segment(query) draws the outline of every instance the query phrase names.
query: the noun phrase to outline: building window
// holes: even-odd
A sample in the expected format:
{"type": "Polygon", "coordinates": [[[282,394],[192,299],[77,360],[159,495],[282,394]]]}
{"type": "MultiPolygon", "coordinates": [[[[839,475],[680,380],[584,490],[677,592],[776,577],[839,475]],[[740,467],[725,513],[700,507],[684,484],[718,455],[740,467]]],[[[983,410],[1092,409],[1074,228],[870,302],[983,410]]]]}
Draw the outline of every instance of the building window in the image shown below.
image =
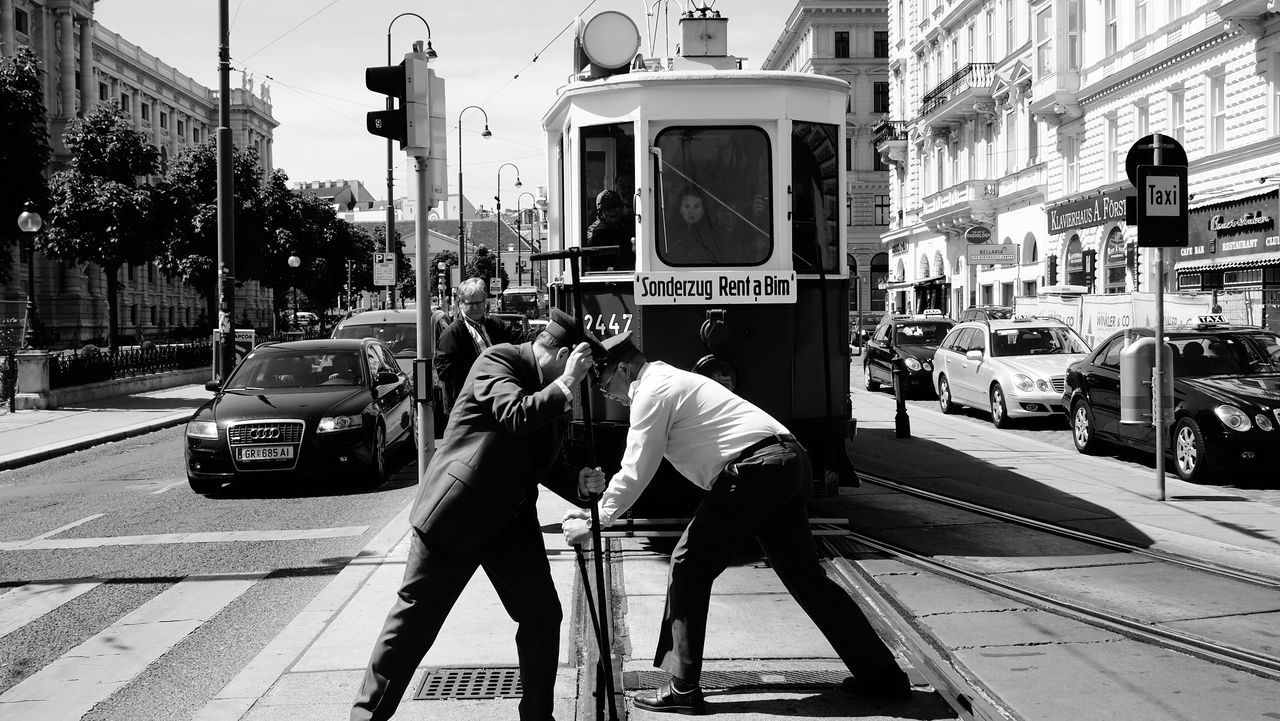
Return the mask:
{"type": "Polygon", "coordinates": [[[136,304],[131,304],[130,307],[129,324],[136,326],[138,322],[139,312],[139,306],[136,304]]]}
{"type": "Polygon", "coordinates": [[[1064,164],[1064,193],[1073,193],[1077,191],[1079,186],[1079,141],[1077,137],[1068,135],[1064,140],[1063,156],[1064,164]]]}
{"type": "Polygon", "coordinates": [[[1135,20],[1134,37],[1138,39],[1146,38],[1147,30],[1147,24],[1148,0],[1135,0],[1135,20]]]}
{"type": "Polygon", "coordinates": [[[874,198],[874,209],[875,225],[880,226],[888,226],[890,217],[890,195],[876,195],[874,198]]]}
{"type": "Polygon", "coordinates": [[[1028,113],[1028,157],[1027,162],[1028,166],[1038,162],[1039,139],[1039,121],[1034,114],[1028,113]]]}
{"type": "Polygon", "coordinates": [[[145,121],[150,119],[150,105],[145,102],[141,102],[140,105],[141,119],[145,121]]]}
{"type": "Polygon", "coordinates": [[[1034,281],[1024,281],[1022,284],[1022,297],[1035,297],[1037,294],[1037,283],[1034,281]]]}
{"type": "Polygon", "coordinates": [[[176,123],[176,132],[179,137],[185,137],[185,124],[183,120],[179,119],[176,123]]]}
{"type": "Polygon", "coordinates": [[[14,28],[16,32],[25,35],[29,35],[29,17],[26,11],[19,9],[15,9],[14,14],[14,28]]]}
{"type": "Polygon", "coordinates": [[[846,169],[850,170],[854,169],[854,153],[853,138],[847,135],[845,145],[846,165],[846,169]]]}
{"type": "Polygon", "coordinates": [[[1052,6],[1047,6],[1036,15],[1036,40],[1037,48],[1036,52],[1037,72],[1038,76],[1043,77],[1054,72],[1053,40],[1053,27],[1052,6]]]}
{"type": "Polygon", "coordinates": [[[889,58],[889,40],[887,31],[874,31],[874,57],[879,58],[889,58]]]}
{"type": "Polygon", "coordinates": [[[850,58],[850,33],[847,31],[835,31],[835,58],[850,58]]]}
{"type": "Polygon", "coordinates": [[[193,143],[200,143],[201,141],[200,129],[193,126],[192,131],[192,139],[193,143]]]}
{"type": "Polygon", "coordinates": [[[1006,174],[1014,172],[1017,167],[1017,136],[1015,122],[1015,111],[1009,110],[1006,114],[1004,125],[1002,131],[1005,137],[1005,146],[1006,158],[1005,169],[1006,174]]]}
{"type": "Polygon", "coordinates": [[[104,100],[109,98],[109,89],[106,83],[99,83],[98,92],[98,97],[100,101],[104,100]]]}
{"type": "Polygon", "coordinates": [[[1280,135],[1280,53],[1272,54],[1271,63],[1271,72],[1268,79],[1269,107],[1271,118],[1271,127],[1272,135],[1280,135]]]}
{"type": "Polygon", "coordinates": [[[1225,144],[1225,78],[1222,74],[1209,77],[1209,121],[1208,136],[1210,153],[1217,153],[1223,151],[1225,144]]]}
{"type": "Polygon", "coordinates": [[[1104,0],[1105,42],[1105,54],[1109,56],[1118,51],[1119,47],[1119,39],[1118,16],[1116,4],[1116,0],[1104,0]]]}
{"type": "Polygon", "coordinates": [[[1121,152],[1118,135],[1118,120],[1114,117],[1106,118],[1105,158],[1104,162],[1105,168],[1105,182],[1115,182],[1117,169],[1115,161],[1121,152]]]}
{"type": "Polygon", "coordinates": [[[1104,294],[1117,294],[1126,292],[1127,253],[1122,232],[1118,227],[1111,230],[1104,246],[1104,257],[1103,262],[1105,271],[1104,284],[1104,294]]]}
{"type": "Polygon", "coordinates": [[[121,110],[127,114],[131,114],[131,99],[130,95],[126,93],[122,93],[120,97],[121,110]]]}
{"type": "Polygon", "coordinates": [[[885,114],[889,113],[890,101],[889,83],[886,81],[876,81],[873,86],[874,88],[874,105],[873,112],[878,113],[885,114]]]}
{"type": "Polygon", "coordinates": [[[1181,143],[1184,139],[1185,135],[1184,122],[1185,124],[1185,98],[1184,91],[1180,88],[1169,91],[1169,126],[1172,132],[1172,136],[1181,143]]]}
{"type": "Polygon", "coordinates": [[[1005,7],[1004,14],[1006,25],[1006,39],[1005,54],[1011,54],[1016,45],[1016,10],[1017,4],[1016,0],[1005,0],[1005,7]]]}
{"type": "Polygon", "coordinates": [[[1182,12],[1182,0],[1169,0],[1168,5],[1169,22],[1173,22],[1181,18],[1182,12]]]}
{"type": "Polygon", "coordinates": [[[1082,65],[1082,58],[1081,31],[1082,23],[1080,15],[1080,0],[1067,0],[1066,9],[1066,27],[1065,38],[1067,45],[1066,57],[1068,66],[1066,71],[1073,72],[1079,71],[1082,65]]]}
{"type": "Polygon", "coordinates": [[[950,42],[951,70],[952,74],[956,73],[959,69],[960,63],[960,53],[959,49],[958,38],[953,36],[950,42]]]}
{"type": "Polygon", "coordinates": [[[987,10],[986,15],[986,31],[985,62],[996,62],[995,35],[996,29],[995,10],[987,10]]]}
{"type": "Polygon", "coordinates": [[[883,157],[879,152],[873,152],[873,171],[885,171],[889,170],[888,166],[883,157]]]}
{"type": "Polygon", "coordinates": [[[157,306],[153,305],[149,307],[150,325],[156,325],[159,319],[158,310],[157,306]]]}
{"type": "Polygon", "coordinates": [[[127,279],[131,281],[136,280],[136,267],[131,264],[127,266],[127,279]]]}
{"type": "Polygon", "coordinates": [[[175,319],[175,308],[170,306],[167,312],[167,321],[170,326],[174,325],[175,319]]]}
{"type": "Polygon", "coordinates": [[[147,282],[154,284],[156,280],[156,267],[154,264],[148,263],[146,267],[147,269],[147,282]]]}
{"type": "Polygon", "coordinates": [[[1135,107],[1135,118],[1136,136],[1139,138],[1145,137],[1148,133],[1149,125],[1149,106],[1142,104],[1135,107]]]}

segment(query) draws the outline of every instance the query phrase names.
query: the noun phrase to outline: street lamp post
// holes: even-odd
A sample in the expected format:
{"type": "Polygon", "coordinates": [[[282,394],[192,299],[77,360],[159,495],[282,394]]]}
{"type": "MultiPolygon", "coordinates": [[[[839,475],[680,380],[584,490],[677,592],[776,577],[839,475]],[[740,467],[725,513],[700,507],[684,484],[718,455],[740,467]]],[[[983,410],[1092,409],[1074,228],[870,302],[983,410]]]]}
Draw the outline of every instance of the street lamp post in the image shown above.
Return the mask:
{"type": "Polygon", "coordinates": [[[492,136],[488,124],[487,112],[481,107],[476,105],[469,105],[460,111],[458,117],[458,195],[459,231],[458,242],[459,266],[463,275],[465,276],[465,240],[464,211],[463,179],[462,142],[462,116],[465,111],[473,108],[481,111],[485,119],[485,125],[480,137],[487,138],[492,136]]]}
{"type": "Polygon", "coordinates": [[[292,304],[293,308],[292,315],[292,325],[295,327],[300,327],[298,316],[297,290],[296,285],[297,274],[296,271],[301,265],[301,258],[295,254],[291,254],[287,260],[288,264],[294,271],[292,281],[292,304]]]}
{"type": "MultiPolygon", "coordinates": [[[[536,199],[532,192],[526,191],[521,193],[517,200],[517,259],[518,285],[523,285],[523,266],[520,257],[520,249],[521,245],[524,241],[522,230],[523,209],[520,203],[524,196],[529,196],[534,203],[536,209],[536,199]]],[[[532,283],[532,267],[531,269],[531,285],[532,283]]]]}
{"type": "MultiPolygon", "coordinates": [[[[497,267],[496,274],[499,280],[499,290],[502,286],[501,279],[503,270],[502,259],[502,252],[501,229],[502,225],[501,210],[501,171],[506,167],[511,166],[515,171],[517,176],[514,187],[518,188],[522,187],[519,168],[515,164],[508,162],[499,166],[497,172],[497,186],[494,198],[496,203],[496,211],[495,216],[496,224],[497,267]]],[[[501,297],[499,293],[499,307],[501,307],[501,297]]]]}
{"type": "Polygon", "coordinates": [[[37,340],[35,327],[38,321],[37,311],[34,295],[34,244],[36,235],[42,227],[43,222],[33,203],[29,201],[24,204],[23,212],[19,215],[17,220],[19,228],[28,235],[25,250],[27,268],[26,289],[26,308],[25,329],[20,348],[30,349],[37,340]]]}
{"type": "MultiPolygon", "coordinates": [[[[392,253],[393,233],[395,220],[393,187],[394,183],[394,154],[392,140],[388,137],[386,145],[387,165],[387,199],[385,229],[385,243],[384,252],[392,253]]],[[[427,30],[427,41],[426,56],[431,59],[438,57],[431,44],[431,30],[429,25],[423,17],[413,12],[403,12],[393,18],[388,25],[386,36],[387,42],[387,66],[392,65],[392,27],[396,21],[402,17],[409,16],[415,17],[422,21],[427,30]]],[[[391,308],[395,308],[395,286],[391,285],[389,290],[391,308]]],[[[387,95],[386,110],[394,110],[393,96],[387,95]]],[[[420,207],[416,212],[426,212],[420,207]]]]}
{"type": "Polygon", "coordinates": [[[437,287],[440,300],[440,308],[446,311],[446,280],[448,272],[448,263],[442,260],[437,263],[438,274],[437,287]]]}

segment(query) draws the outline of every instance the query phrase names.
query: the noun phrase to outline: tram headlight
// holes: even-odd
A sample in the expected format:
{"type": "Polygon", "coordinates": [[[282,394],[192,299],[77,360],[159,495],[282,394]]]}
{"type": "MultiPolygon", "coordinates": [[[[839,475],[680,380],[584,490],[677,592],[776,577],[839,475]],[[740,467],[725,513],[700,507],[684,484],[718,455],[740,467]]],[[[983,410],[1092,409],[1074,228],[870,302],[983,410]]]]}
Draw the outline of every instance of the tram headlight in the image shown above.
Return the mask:
{"type": "Polygon", "coordinates": [[[730,390],[735,390],[738,382],[738,374],[735,368],[727,361],[712,355],[707,355],[700,359],[693,367],[693,372],[703,375],[720,383],[730,390]]]}

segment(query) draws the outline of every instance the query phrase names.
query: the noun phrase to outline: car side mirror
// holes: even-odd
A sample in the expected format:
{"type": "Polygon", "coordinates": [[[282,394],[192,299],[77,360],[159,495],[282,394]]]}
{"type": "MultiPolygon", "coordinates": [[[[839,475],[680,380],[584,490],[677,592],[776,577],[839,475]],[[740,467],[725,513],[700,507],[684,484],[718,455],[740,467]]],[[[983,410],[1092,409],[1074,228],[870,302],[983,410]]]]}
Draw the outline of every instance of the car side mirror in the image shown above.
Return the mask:
{"type": "Polygon", "coordinates": [[[377,374],[375,382],[378,386],[394,384],[400,382],[400,376],[395,373],[387,371],[382,371],[377,374]]]}
{"type": "Polygon", "coordinates": [[[210,380],[205,383],[204,387],[207,391],[216,393],[220,390],[221,386],[220,382],[217,380],[210,380]]]}
{"type": "Polygon", "coordinates": [[[966,352],[965,356],[967,360],[978,361],[982,360],[984,356],[984,352],[980,349],[971,349],[966,352]]]}

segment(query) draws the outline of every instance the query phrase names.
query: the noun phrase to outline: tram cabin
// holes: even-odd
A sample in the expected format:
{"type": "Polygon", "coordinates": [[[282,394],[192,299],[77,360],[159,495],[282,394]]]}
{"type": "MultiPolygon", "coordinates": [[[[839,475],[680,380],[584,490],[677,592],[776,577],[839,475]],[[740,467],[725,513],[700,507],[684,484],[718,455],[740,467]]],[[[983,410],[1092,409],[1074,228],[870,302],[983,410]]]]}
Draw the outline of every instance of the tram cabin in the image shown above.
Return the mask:
{"type": "MultiPolygon", "coordinates": [[[[550,261],[552,305],[573,312],[573,291],[581,294],[584,321],[601,338],[629,330],[648,357],[718,379],[786,424],[809,449],[828,489],[853,476],[843,444],[852,427],[849,398],[848,279],[845,225],[844,125],[849,86],[842,80],[815,74],[745,70],[722,50],[727,21],[721,17],[683,18],[685,55],[667,60],[644,60],[614,38],[605,51],[619,57],[623,67],[610,69],[586,47],[589,68],[563,87],[543,120],[549,161],[549,249],[619,244],[616,254],[583,257],[579,287],[574,289],[568,261],[550,261]]],[[[628,410],[596,393],[592,400],[598,463],[616,469],[625,436],[628,410]]],[[[589,47],[595,17],[580,38],[589,47]]]]}

